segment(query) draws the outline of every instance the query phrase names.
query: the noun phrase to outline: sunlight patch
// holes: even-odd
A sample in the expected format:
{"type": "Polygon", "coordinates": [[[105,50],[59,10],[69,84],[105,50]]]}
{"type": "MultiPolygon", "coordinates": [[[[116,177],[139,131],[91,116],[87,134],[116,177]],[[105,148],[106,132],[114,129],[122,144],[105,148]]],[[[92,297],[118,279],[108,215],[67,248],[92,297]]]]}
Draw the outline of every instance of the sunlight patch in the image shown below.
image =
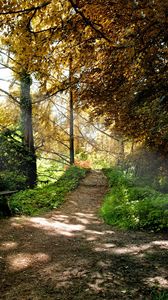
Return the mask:
{"type": "Polygon", "coordinates": [[[116,247],[116,245],[112,243],[105,243],[107,244],[103,244],[96,248],[94,249],[99,252],[101,251],[105,251],[116,254],[120,255],[125,254],[132,254],[136,255],[144,251],[151,249],[151,245],[150,243],[148,244],[137,246],[131,246],[131,245],[127,247],[116,247]]]}
{"type": "Polygon", "coordinates": [[[81,223],[86,225],[91,223],[89,219],[88,221],[88,219],[83,217],[84,218],[80,217],[76,217],[76,219],[78,222],[82,222],[81,223]]]}
{"type": "Polygon", "coordinates": [[[164,240],[160,240],[162,241],[156,241],[152,242],[152,244],[158,246],[162,249],[168,249],[168,241],[164,240]]]}
{"type": "Polygon", "coordinates": [[[112,247],[112,250],[115,246],[116,248],[116,245],[112,243],[108,243],[100,245],[94,249],[96,250],[94,251],[100,252],[105,251],[109,251],[112,247]]]}
{"type": "Polygon", "coordinates": [[[116,245],[112,243],[108,243],[104,244],[104,247],[107,248],[112,248],[116,247],[116,245]]]}
{"type": "Polygon", "coordinates": [[[97,237],[93,236],[89,237],[85,240],[90,241],[96,241],[97,237]]]}
{"type": "Polygon", "coordinates": [[[44,263],[49,261],[49,257],[47,254],[43,253],[37,253],[33,255],[34,254],[24,253],[21,253],[17,254],[9,255],[7,258],[7,263],[8,261],[10,271],[16,271],[23,270],[33,265],[38,262],[40,262],[44,263]]]}
{"type": "Polygon", "coordinates": [[[85,230],[86,233],[90,234],[99,235],[103,235],[104,233],[99,231],[91,230],[85,230]]]}
{"type": "Polygon", "coordinates": [[[62,221],[70,218],[66,215],[62,215],[58,214],[60,215],[55,215],[50,218],[54,221],[58,220],[58,219],[62,221]]]}
{"type": "Polygon", "coordinates": [[[22,228],[23,228],[23,225],[20,224],[16,222],[12,222],[11,225],[12,226],[16,228],[16,229],[19,228],[17,229],[22,228]]]}
{"type": "Polygon", "coordinates": [[[147,281],[150,286],[160,285],[159,286],[159,287],[166,288],[168,288],[168,280],[167,280],[164,278],[160,276],[156,276],[156,277],[149,278],[147,281]]]}
{"type": "Polygon", "coordinates": [[[131,246],[131,245],[127,247],[125,247],[113,249],[113,253],[114,252],[117,254],[128,254],[126,253],[135,254],[139,254],[137,253],[142,252],[150,249],[151,247],[151,243],[147,243],[147,244],[136,246],[131,246]]]}
{"type": "Polygon", "coordinates": [[[62,222],[56,221],[50,221],[44,218],[40,218],[36,217],[38,218],[31,218],[31,222],[35,225],[34,226],[38,228],[41,227],[46,230],[50,231],[54,231],[54,233],[59,234],[65,235],[68,236],[73,236],[73,233],[86,230],[84,225],[76,224],[78,225],[72,224],[67,224],[62,222]]]}
{"type": "Polygon", "coordinates": [[[7,242],[3,242],[0,246],[0,250],[3,250],[1,251],[6,250],[15,249],[16,248],[18,244],[15,242],[9,241],[5,241],[7,242]]]}
{"type": "Polygon", "coordinates": [[[89,283],[88,285],[90,288],[91,289],[95,291],[95,292],[99,292],[103,290],[102,285],[103,287],[104,279],[98,278],[96,278],[94,283],[89,283]]]}
{"type": "Polygon", "coordinates": [[[108,250],[102,247],[96,247],[95,250],[97,252],[107,251],[108,250]]]}
{"type": "Polygon", "coordinates": [[[97,219],[94,214],[90,213],[75,213],[76,216],[81,217],[93,219],[97,219]]]}

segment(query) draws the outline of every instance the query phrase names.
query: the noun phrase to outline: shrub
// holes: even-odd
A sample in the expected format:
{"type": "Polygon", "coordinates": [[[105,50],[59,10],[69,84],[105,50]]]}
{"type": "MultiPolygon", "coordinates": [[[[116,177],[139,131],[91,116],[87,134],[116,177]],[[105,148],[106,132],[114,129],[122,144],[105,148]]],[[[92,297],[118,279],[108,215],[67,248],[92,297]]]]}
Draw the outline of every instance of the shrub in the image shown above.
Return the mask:
{"type": "Polygon", "coordinates": [[[108,193],[105,197],[104,202],[101,209],[101,214],[106,222],[113,225],[117,226],[121,228],[130,229],[148,229],[158,231],[168,229],[168,194],[163,194],[157,191],[153,187],[147,186],[142,186],[141,178],[138,179],[141,183],[140,186],[136,186],[137,182],[137,178],[135,179],[131,178],[130,174],[125,174],[123,171],[114,169],[109,169],[104,171],[109,181],[110,189],[108,193]]]}
{"type": "Polygon", "coordinates": [[[0,172],[0,191],[9,190],[21,190],[26,188],[26,177],[23,175],[17,174],[16,172],[2,171],[4,172],[0,172]]]}
{"type": "Polygon", "coordinates": [[[66,170],[64,174],[54,183],[46,185],[45,186],[36,188],[32,190],[31,189],[19,192],[9,198],[11,208],[13,213],[17,214],[36,215],[40,213],[45,212],[58,207],[64,200],[66,194],[77,187],[81,178],[83,178],[86,172],[86,170],[74,166],[66,170]]]}
{"type": "MultiPolygon", "coordinates": [[[[157,286],[155,288],[155,286],[151,288],[151,293],[150,297],[151,295],[150,299],[155,300],[167,300],[168,298],[168,289],[164,289],[160,290],[157,286]]],[[[146,297],[145,300],[148,300],[146,297]]]]}

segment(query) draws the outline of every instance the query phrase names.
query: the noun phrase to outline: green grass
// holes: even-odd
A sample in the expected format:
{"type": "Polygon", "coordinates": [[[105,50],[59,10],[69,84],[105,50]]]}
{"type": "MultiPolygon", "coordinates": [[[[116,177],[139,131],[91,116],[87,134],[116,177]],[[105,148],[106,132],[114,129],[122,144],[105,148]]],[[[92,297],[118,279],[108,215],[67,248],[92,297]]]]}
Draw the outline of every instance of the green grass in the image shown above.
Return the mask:
{"type": "MultiPolygon", "coordinates": [[[[168,298],[168,290],[166,289],[167,290],[162,290],[160,291],[159,289],[155,288],[153,288],[151,292],[150,299],[155,300],[167,300],[168,298]]],[[[144,299],[147,300],[147,299],[148,298],[144,299]]]]}
{"type": "Polygon", "coordinates": [[[109,184],[109,191],[104,200],[103,204],[101,208],[101,214],[105,221],[109,224],[125,229],[143,229],[157,231],[168,230],[168,194],[160,192],[156,190],[151,186],[145,185],[142,178],[136,178],[131,174],[127,174],[123,171],[115,168],[104,170],[106,176],[107,176],[109,184]]]}
{"type": "Polygon", "coordinates": [[[67,193],[71,191],[77,187],[80,181],[86,174],[86,170],[82,169],[78,167],[72,166],[54,183],[49,184],[42,187],[38,187],[38,188],[21,191],[12,196],[9,201],[11,209],[13,214],[36,215],[53,209],[58,207],[64,200],[67,193]]]}
{"type": "Polygon", "coordinates": [[[39,187],[43,185],[47,182],[49,183],[53,183],[58,180],[58,179],[62,174],[63,176],[64,170],[64,165],[56,162],[51,161],[47,161],[44,159],[37,159],[38,180],[38,185],[39,187]]]}

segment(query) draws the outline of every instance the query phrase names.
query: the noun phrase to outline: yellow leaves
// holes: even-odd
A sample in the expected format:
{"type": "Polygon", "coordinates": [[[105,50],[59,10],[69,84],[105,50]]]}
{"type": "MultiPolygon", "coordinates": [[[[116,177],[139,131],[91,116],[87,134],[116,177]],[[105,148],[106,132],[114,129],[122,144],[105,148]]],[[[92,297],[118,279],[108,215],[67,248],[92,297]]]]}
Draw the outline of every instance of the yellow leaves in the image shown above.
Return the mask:
{"type": "Polygon", "coordinates": [[[9,37],[2,35],[0,35],[0,45],[9,45],[10,41],[9,37]]]}
{"type": "MultiPolygon", "coordinates": [[[[0,105],[0,125],[3,127],[8,127],[17,123],[18,119],[18,111],[17,107],[13,104],[11,103],[7,103],[9,104],[0,105]]],[[[1,127],[0,130],[2,129],[1,127]]]]}
{"type": "Polygon", "coordinates": [[[92,36],[93,32],[93,31],[89,25],[85,27],[84,31],[85,35],[84,33],[85,38],[88,38],[92,36]]]}
{"type": "MultiPolygon", "coordinates": [[[[40,71],[41,68],[46,70],[50,68],[48,65],[52,59],[54,48],[58,48],[57,55],[55,52],[53,59],[58,59],[60,56],[59,52],[65,51],[63,49],[62,43],[58,42],[62,39],[62,26],[64,26],[63,22],[66,23],[66,19],[69,18],[68,11],[69,13],[70,5],[68,1],[51,0],[50,4],[40,9],[22,14],[10,16],[11,20],[8,25],[10,29],[10,33],[7,38],[5,35],[2,39],[2,43],[10,45],[10,49],[15,55],[15,60],[21,63],[21,68],[26,68],[28,72],[35,72],[40,71]]],[[[32,7],[36,7],[43,4],[45,0],[26,1],[21,0],[17,1],[12,0],[13,5],[12,9],[27,9],[32,7]]],[[[62,65],[67,65],[66,59],[62,58],[62,65]]],[[[18,64],[18,72],[20,68],[18,64]]],[[[66,50],[68,45],[65,45],[66,50]]]]}

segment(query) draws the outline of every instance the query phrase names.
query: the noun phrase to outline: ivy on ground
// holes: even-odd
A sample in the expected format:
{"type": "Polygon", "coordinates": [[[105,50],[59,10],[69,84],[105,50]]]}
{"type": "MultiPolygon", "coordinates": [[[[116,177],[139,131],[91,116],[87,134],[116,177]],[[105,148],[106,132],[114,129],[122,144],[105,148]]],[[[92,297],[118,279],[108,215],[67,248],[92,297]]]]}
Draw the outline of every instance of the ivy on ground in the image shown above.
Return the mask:
{"type": "Polygon", "coordinates": [[[10,197],[10,206],[13,213],[14,214],[36,215],[57,208],[64,200],[67,193],[71,191],[77,187],[80,181],[86,174],[86,170],[75,166],[72,166],[54,183],[43,186],[43,187],[21,191],[10,197]]]}
{"type": "Polygon", "coordinates": [[[113,168],[104,170],[109,182],[109,191],[104,200],[103,204],[101,208],[101,214],[107,223],[124,229],[142,229],[156,231],[163,231],[168,229],[168,193],[162,193],[150,185],[146,185],[146,182],[143,182],[143,178],[136,178],[129,173],[125,173],[124,171],[113,168]]]}

